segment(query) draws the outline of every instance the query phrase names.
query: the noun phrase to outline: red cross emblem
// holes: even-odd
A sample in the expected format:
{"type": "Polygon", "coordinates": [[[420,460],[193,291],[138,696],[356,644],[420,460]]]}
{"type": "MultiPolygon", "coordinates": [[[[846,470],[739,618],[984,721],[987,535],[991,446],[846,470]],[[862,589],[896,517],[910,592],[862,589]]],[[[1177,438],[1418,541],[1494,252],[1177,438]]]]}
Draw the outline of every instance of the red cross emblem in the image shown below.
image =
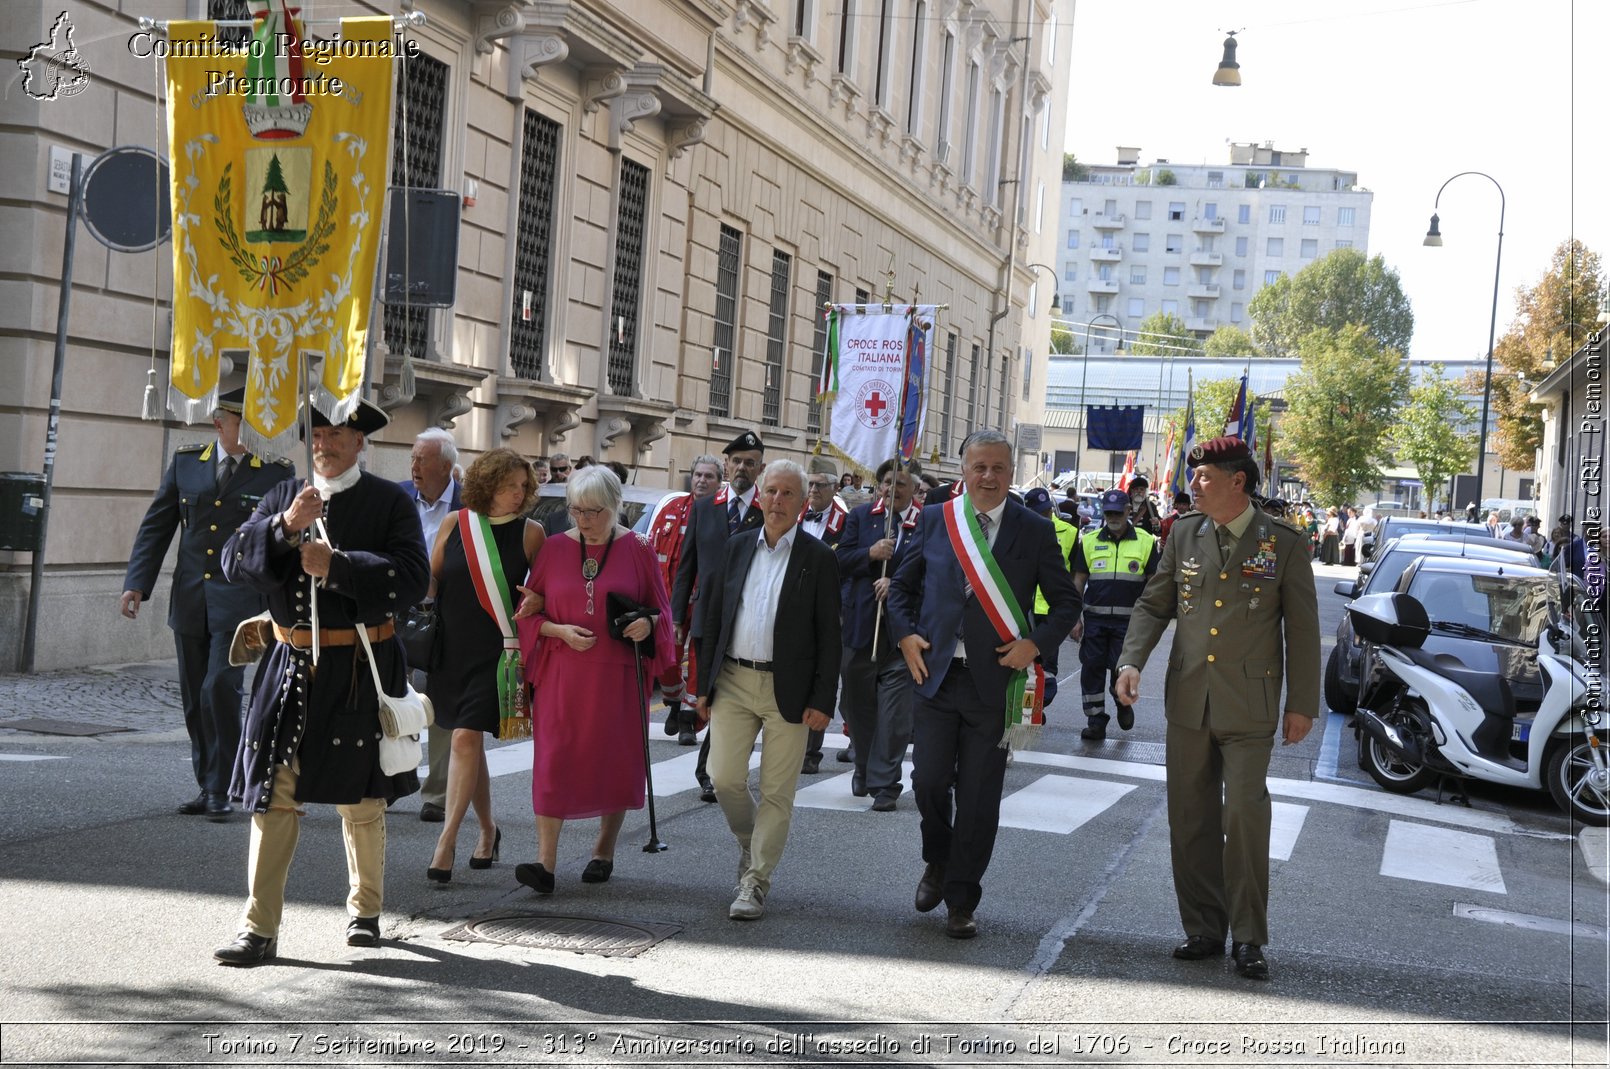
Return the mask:
{"type": "Polygon", "coordinates": [[[888,407],[888,403],[884,401],[879,393],[873,392],[867,400],[864,406],[876,421],[881,414],[883,410],[888,407]]]}

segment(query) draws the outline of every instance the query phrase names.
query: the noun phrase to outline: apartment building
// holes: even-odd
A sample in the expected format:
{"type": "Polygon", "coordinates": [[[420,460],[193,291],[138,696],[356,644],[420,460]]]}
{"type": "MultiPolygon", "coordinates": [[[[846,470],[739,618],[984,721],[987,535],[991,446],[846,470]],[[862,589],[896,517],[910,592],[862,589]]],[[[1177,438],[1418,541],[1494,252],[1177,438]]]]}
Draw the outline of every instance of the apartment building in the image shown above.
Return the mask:
{"type": "MultiPolygon", "coordinates": [[[[1358,185],[1357,172],[1307,166],[1308,150],[1284,151],[1267,144],[1233,144],[1226,165],[1182,164],[1159,158],[1143,165],[1139,148],[1119,147],[1115,164],[1092,164],[1083,179],[1063,182],[1057,263],[1063,316],[1079,324],[1107,314],[1131,330],[1158,311],[1176,315],[1200,338],[1226,324],[1249,329],[1247,306],[1259,289],[1339,248],[1356,248],[1367,254],[1372,193],[1358,185]]],[[[1092,338],[1093,352],[1110,352],[1116,338],[1092,338]]]]}

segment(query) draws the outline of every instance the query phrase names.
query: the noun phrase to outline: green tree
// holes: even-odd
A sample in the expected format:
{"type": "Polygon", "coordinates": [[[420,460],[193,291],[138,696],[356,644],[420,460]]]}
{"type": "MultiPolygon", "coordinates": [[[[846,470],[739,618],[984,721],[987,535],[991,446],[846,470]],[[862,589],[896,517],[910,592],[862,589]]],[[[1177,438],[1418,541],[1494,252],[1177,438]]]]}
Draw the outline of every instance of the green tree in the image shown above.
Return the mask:
{"type": "Polygon", "coordinates": [[[1157,312],[1143,319],[1136,330],[1128,333],[1133,340],[1128,347],[1133,355],[1189,356],[1200,350],[1200,345],[1183,320],[1171,313],[1157,312]]]}
{"type": "Polygon", "coordinates": [[[1050,331],[1050,352],[1054,355],[1073,355],[1083,352],[1076,339],[1073,330],[1064,322],[1054,320],[1050,331]]]}
{"type": "MultiPolygon", "coordinates": [[[[1562,364],[1589,338],[1601,309],[1602,264],[1599,256],[1574,238],[1559,244],[1543,277],[1533,287],[1519,287],[1516,296],[1516,317],[1494,347],[1495,366],[1492,383],[1492,407],[1497,423],[1489,445],[1505,467],[1528,472],[1533,468],[1542,430],[1538,407],[1530,402],[1527,382],[1536,383],[1550,371],[1549,360],[1562,364]]],[[[1474,371],[1463,381],[1467,392],[1481,394],[1484,386],[1484,371],[1474,371]]]]}
{"type": "Polygon", "coordinates": [[[1360,325],[1381,347],[1407,353],[1413,330],[1413,313],[1396,272],[1379,256],[1368,259],[1357,249],[1337,249],[1291,276],[1285,276],[1259,290],[1247,307],[1252,320],[1251,336],[1259,351],[1266,356],[1287,357],[1299,355],[1298,341],[1316,330],[1338,331],[1349,325],[1360,325]]]}
{"type": "Polygon", "coordinates": [[[1089,167],[1078,161],[1073,153],[1064,153],[1062,181],[1086,181],[1089,174],[1089,167]]]}
{"type": "Polygon", "coordinates": [[[1254,345],[1249,334],[1237,326],[1226,324],[1220,326],[1203,342],[1203,354],[1208,357],[1243,357],[1254,353],[1254,345]]]}
{"type": "Polygon", "coordinates": [[[263,193],[287,193],[288,189],[283,178],[282,168],[276,153],[271,158],[265,174],[263,193]]]}
{"type": "MultiPolygon", "coordinates": [[[[1239,393],[1240,376],[1196,381],[1193,385],[1195,410],[1194,415],[1197,440],[1205,440],[1219,436],[1222,432],[1228,415],[1239,393]]],[[[1258,431],[1257,441],[1264,441],[1271,424],[1271,407],[1268,401],[1259,401],[1255,398],[1252,405],[1258,431]]],[[[1177,435],[1183,432],[1186,411],[1183,407],[1174,411],[1165,421],[1166,427],[1174,429],[1177,435]]]]}
{"type": "Polygon", "coordinates": [[[1174,172],[1169,169],[1165,168],[1157,171],[1156,182],[1157,186],[1172,186],[1177,184],[1177,178],[1174,172]]]}
{"type": "Polygon", "coordinates": [[[1314,499],[1323,504],[1342,506],[1353,503],[1362,491],[1380,486],[1383,476],[1382,468],[1392,462],[1390,430],[1408,394],[1409,374],[1400,351],[1381,345],[1363,325],[1353,324],[1338,329],[1314,331],[1300,341],[1301,369],[1287,380],[1285,391],[1290,406],[1282,421],[1281,455],[1295,462],[1314,499]]]}
{"type": "Polygon", "coordinates": [[[1477,409],[1462,400],[1460,384],[1446,380],[1443,366],[1434,364],[1420,384],[1409,391],[1408,403],[1392,425],[1392,443],[1400,457],[1415,468],[1426,494],[1426,507],[1431,507],[1451,476],[1467,470],[1475,458],[1478,441],[1473,433],[1459,431],[1460,426],[1473,425],[1478,418],[1477,409]]]}

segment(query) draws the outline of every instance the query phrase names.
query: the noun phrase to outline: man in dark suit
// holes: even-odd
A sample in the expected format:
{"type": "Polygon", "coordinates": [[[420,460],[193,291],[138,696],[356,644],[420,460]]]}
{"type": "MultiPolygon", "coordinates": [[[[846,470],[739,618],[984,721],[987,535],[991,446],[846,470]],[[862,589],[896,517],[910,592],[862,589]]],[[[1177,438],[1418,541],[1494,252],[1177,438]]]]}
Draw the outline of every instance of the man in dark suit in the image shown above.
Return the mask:
{"type": "Polygon", "coordinates": [[[135,538],[120,601],[121,613],[136,619],[141,603],[150,597],[175,530],[181,531],[168,618],[175,637],[185,723],[192,745],[192,767],[200,793],[177,807],[182,815],[206,814],[211,821],[227,821],[232,811],[226,795],[240,731],[244,666],[230,666],[228,652],[238,623],[264,610],[264,597],[248,587],[229,583],[224,574],[220,555],[226,542],[272,487],[295,474],[289,460],[266,461],[248,452],[239,440],[244,389],[221,395],[212,420],[218,436],[214,442],[178,448],[135,538]]]}
{"type": "MultiPolygon", "coordinates": [[[[734,535],[762,527],[762,510],[758,502],[756,482],[762,467],[764,446],[756,432],[746,431],[725,446],[727,482],[712,496],[693,505],[671,596],[670,604],[674,621],[691,618],[687,635],[679,625],[676,637],[679,644],[688,642],[696,649],[703,633],[704,615],[700,602],[701,572],[718,566],[728,540],[734,535]]],[[[704,802],[716,802],[716,793],[706,770],[710,746],[708,733],[701,747],[695,772],[704,802]]],[[[692,682],[702,688],[702,678],[692,682]]]]}
{"type": "Polygon", "coordinates": [[[851,789],[855,797],[874,796],[873,810],[894,811],[901,790],[902,762],[911,734],[912,679],[897,651],[888,618],[879,619],[891,579],[917,529],[922,509],[914,501],[919,467],[900,468],[893,459],[880,464],[876,477],[880,492],[877,500],[853,508],[836,551],[843,583],[843,641],[841,707],[850,730],[854,768],[851,789]]]}
{"type": "Polygon", "coordinates": [[[840,642],[839,578],[833,550],[798,528],[797,520],[806,494],[805,473],[797,463],[779,459],[766,468],[760,488],[764,522],[761,532],[733,536],[725,546],[719,570],[706,574],[702,587],[703,638],[698,645],[698,712],[712,718],[710,771],[723,812],[740,848],[737,895],[728,910],[731,920],[760,919],[772,874],[785,846],[808,731],[826,727],[837,682],[840,642]],[[748,789],[749,757],[762,731],[758,805],[748,789]]]}
{"type": "Polygon", "coordinates": [[[975,914],[996,835],[1008,748],[1007,724],[1017,733],[1029,719],[1022,702],[1025,679],[1032,695],[1037,658],[1067,636],[1078,618],[1081,605],[1051,523],[1007,498],[1014,465],[1010,441],[997,430],[970,433],[962,449],[963,491],[942,505],[924,508],[914,540],[897,569],[888,598],[890,625],[915,684],[913,788],[921,818],[924,872],[917,889],[915,907],[925,913],[944,901],[948,906],[947,934],[958,939],[976,936],[975,914]],[[1039,619],[1032,615],[1036,587],[1043,592],[1050,611],[1039,619]]]}
{"type": "MultiPolygon", "coordinates": [[[[398,484],[412,499],[419,514],[424,547],[429,551],[447,515],[462,508],[460,483],[453,473],[459,454],[453,435],[444,429],[433,427],[417,435],[411,453],[411,476],[398,484]]],[[[436,823],[443,822],[448,767],[451,751],[451,731],[429,730],[427,734],[427,757],[429,769],[421,788],[420,821],[436,823]]],[[[423,693],[425,688],[423,672],[415,680],[416,689],[423,693]]]]}

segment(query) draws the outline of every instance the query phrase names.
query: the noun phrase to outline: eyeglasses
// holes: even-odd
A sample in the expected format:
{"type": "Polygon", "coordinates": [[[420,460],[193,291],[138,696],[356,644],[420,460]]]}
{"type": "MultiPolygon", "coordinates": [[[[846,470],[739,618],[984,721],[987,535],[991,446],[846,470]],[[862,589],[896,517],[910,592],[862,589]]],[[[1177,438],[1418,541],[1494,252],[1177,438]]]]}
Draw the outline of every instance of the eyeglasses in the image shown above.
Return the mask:
{"type": "Polygon", "coordinates": [[[609,511],[600,507],[586,508],[574,506],[567,506],[567,512],[573,516],[582,518],[593,519],[609,511]]]}
{"type": "Polygon", "coordinates": [[[549,469],[552,473],[561,475],[568,474],[572,469],[568,466],[562,466],[554,465],[549,469]]]}

